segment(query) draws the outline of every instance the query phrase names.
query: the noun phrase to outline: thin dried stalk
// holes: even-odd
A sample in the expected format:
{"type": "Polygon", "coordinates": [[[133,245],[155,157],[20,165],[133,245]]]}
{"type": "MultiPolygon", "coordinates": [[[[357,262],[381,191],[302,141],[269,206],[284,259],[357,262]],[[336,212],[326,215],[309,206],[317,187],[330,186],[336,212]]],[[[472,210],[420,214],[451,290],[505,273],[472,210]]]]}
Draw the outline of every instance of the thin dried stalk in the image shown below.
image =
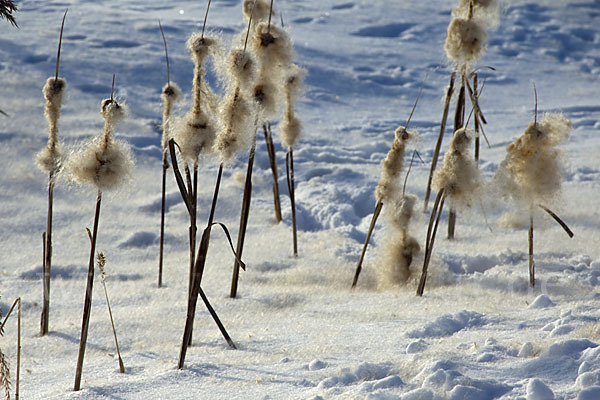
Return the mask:
{"type": "Polygon", "coordinates": [[[269,159],[271,169],[273,178],[273,187],[274,209],[276,223],[280,223],[282,219],[281,212],[281,206],[278,182],[278,176],[276,156],[275,148],[273,142],[270,122],[265,123],[267,124],[263,124],[263,128],[269,159]]]}
{"type": "Polygon", "coordinates": [[[292,147],[290,147],[286,156],[286,163],[287,181],[290,198],[292,219],[293,239],[293,251],[294,257],[298,257],[297,230],[296,216],[295,195],[294,170],[293,155],[293,151],[292,147]]]}
{"type": "Polygon", "coordinates": [[[535,287],[535,275],[534,252],[534,235],[533,216],[534,215],[530,214],[530,221],[528,234],[529,252],[529,275],[530,287],[535,287]]]}
{"type": "Polygon", "coordinates": [[[442,188],[438,193],[431,214],[427,232],[425,254],[422,272],[417,290],[417,295],[422,296],[423,294],[428,272],[428,266],[430,262],[438,226],[440,218],[442,214],[445,200],[444,190],[442,188]]]}
{"type": "Polygon", "coordinates": [[[105,281],[106,281],[105,268],[106,258],[103,253],[98,253],[97,258],[98,267],[101,273],[101,281],[104,289],[105,297],[107,305],[111,323],[116,348],[117,352],[119,365],[120,373],[125,373],[125,369],[123,361],[120,352],[115,325],[112,313],[108,294],[105,281]]]}
{"type": "MultiPolygon", "coordinates": [[[[255,133],[252,146],[250,150],[242,202],[242,206],[236,251],[237,257],[241,258],[242,256],[249,215],[252,192],[252,173],[255,156],[256,142],[256,135],[255,133]]],[[[240,264],[237,258],[234,262],[232,281],[230,293],[230,298],[236,298],[238,285],[240,264]]]]}
{"type": "Polygon", "coordinates": [[[565,231],[570,238],[571,238],[575,235],[574,234],[565,222],[556,214],[552,211],[546,207],[542,205],[539,205],[540,209],[541,208],[549,214],[565,231]]]}
{"type": "Polygon", "coordinates": [[[363,263],[367,248],[369,242],[377,220],[381,212],[382,207],[384,202],[379,201],[376,206],[373,215],[365,241],[363,247],[360,258],[358,262],[352,284],[352,288],[355,288],[362,268],[362,263],[363,263]]]}
{"type": "Polygon", "coordinates": [[[87,341],[89,323],[91,312],[94,274],[94,260],[100,212],[102,192],[98,189],[96,204],[96,208],[93,227],[93,231],[91,239],[91,246],[86,289],[82,322],[82,326],[80,342],[74,387],[74,391],[79,391],[81,386],[81,380],[83,364],[87,341]]]}
{"type": "Polygon", "coordinates": [[[52,248],[52,232],[53,210],[54,173],[54,171],[49,172],[48,191],[48,200],[47,223],[46,231],[44,235],[45,242],[43,247],[44,255],[42,267],[43,277],[42,276],[43,285],[43,298],[42,311],[40,325],[40,335],[43,336],[47,335],[49,330],[49,318],[50,296],[50,282],[51,270],[52,248]]]}
{"type": "Polygon", "coordinates": [[[0,18],[5,19],[15,27],[19,27],[18,26],[14,17],[12,13],[19,10],[12,0],[0,0],[0,18]]]}
{"type": "MultiPolygon", "coordinates": [[[[461,81],[462,81],[456,106],[454,122],[454,132],[463,127],[464,126],[465,108],[465,100],[466,92],[465,88],[466,84],[466,78],[464,74],[462,74],[461,81]]],[[[447,238],[450,240],[453,240],[455,235],[456,217],[456,212],[452,207],[449,212],[448,221],[448,234],[447,238]]]]}
{"type": "MultiPolygon", "coordinates": [[[[16,376],[15,395],[15,399],[19,399],[20,366],[21,346],[21,298],[19,297],[14,302],[0,326],[0,336],[3,335],[4,328],[13,310],[17,307],[17,357],[16,376]]],[[[0,350],[0,386],[4,388],[5,392],[5,399],[10,400],[10,370],[4,354],[0,350]]]]}
{"type": "Polygon", "coordinates": [[[456,76],[456,71],[451,74],[450,82],[445,95],[444,107],[440,129],[433,156],[429,175],[428,182],[425,194],[424,207],[424,212],[426,212],[428,207],[428,202],[430,197],[432,180],[437,164],[445,130],[449,111],[449,108],[454,89],[454,84],[456,76]]]}
{"type": "Polygon", "coordinates": [[[162,286],[163,261],[164,247],[165,216],[166,210],[166,180],[167,170],[169,166],[168,161],[168,155],[166,150],[163,152],[162,173],[161,205],[160,237],[159,259],[158,282],[158,287],[161,288],[162,286]]]}

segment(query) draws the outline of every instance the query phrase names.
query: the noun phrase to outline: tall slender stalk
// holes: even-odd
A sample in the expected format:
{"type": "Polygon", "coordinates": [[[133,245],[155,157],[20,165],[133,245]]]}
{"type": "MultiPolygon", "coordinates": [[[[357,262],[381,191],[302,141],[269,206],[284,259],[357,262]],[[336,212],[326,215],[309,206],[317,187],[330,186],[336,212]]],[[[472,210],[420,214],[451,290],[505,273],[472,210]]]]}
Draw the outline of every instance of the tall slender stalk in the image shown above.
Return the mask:
{"type": "Polygon", "coordinates": [[[79,391],[81,386],[81,380],[83,364],[87,341],[89,323],[91,312],[93,287],[94,273],[94,261],[96,244],[102,195],[102,191],[98,190],[97,195],[95,214],[91,242],[90,257],[89,261],[87,282],[83,313],[82,326],[79,350],[75,378],[74,391],[79,391]]]}
{"type": "Polygon", "coordinates": [[[243,250],[249,215],[252,193],[252,175],[256,146],[256,133],[255,133],[249,155],[248,163],[243,196],[242,201],[242,206],[240,218],[240,222],[236,252],[237,257],[234,262],[233,273],[230,294],[230,298],[236,298],[238,286],[240,263],[238,259],[242,257],[243,250]]]}
{"type": "Polygon", "coordinates": [[[444,189],[441,189],[438,193],[435,200],[434,206],[432,210],[428,227],[426,240],[426,244],[423,267],[417,290],[417,295],[422,297],[428,274],[428,268],[430,261],[434,243],[440,218],[442,214],[445,200],[444,189]]]}
{"type": "MultiPolygon", "coordinates": [[[[456,105],[454,123],[454,132],[463,127],[464,126],[465,108],[465,98],[466,94],[465,85],[465,81],[466,79],[464,71],[461,75],[461,85],[456,105]]],[[[452,207],[449,212],[448,219],[448,239],[453,240],[455,235],[456,217],[457,217],[456,212],[452,207]]]]}
{"type": "Polygon", "coordinates": [[[159,256],[158,283],[158,287],[161,288],[162,286],[163,262],[164,246],[165,219],[166,207],[166,177],[169,164],[168,163],[168,155],[167,150],[163,151],[162,166],[161,206],[160,233],[159,256]]]}
{"type": "MultiPolygon", "coordinates": [[[[6,316],[0,325],[0,336],[2,336],[5,326],[10,316],[17,306],[17,356],[16,354],[17,361],[16,370],[15,399],[19,400],[20,374],[21,342],[21,299],[19,296],[13,303],[6,316]]],[[[0,349],[0,355],[2,363],[2,372],[0,381],[6,392],[6,399],[10,399],[10,392],[9,394],[10,384],[8,373],[8,365],[4,363],[4,356],[0,349]]]]}
{"type": "Polygon", "coordinates": [[[263,130],[269,158],[269,161],[272,173],[273,179],[273,191],[274,209],[275,219],[276,223],[280,223],[282,219],[281,210],[281,206],[278,182],[278,176],[276,156],[275,148],[273,142],[270,122],[265,123],[267,124],[263,124],[263,130]]]}
{"type": "Polygon", "coordinates": [[[456,72],[452,72],[450,80],[450,83],[446,91],[444,103],[444,107],[442,116],[442,120],[440,125],[440,129],[433,156],[425,194],[424,205],[424,212],[427,211],[431,190],[431,186],[433,177],[438,161],[448,116],[450,104],[454,89],[454,85],[456,76],[456,72]]]}
{"type": "Polygon", "coordinates": [[[362,263],[363,263],[367,248],[369,242],[377,220],[380,214],[383,205],[383,201],[378,201],[376,205],[366,238],[363,247],[360,258],[358,262],[352,284],[352,288],[356,287],[359,276],[362,269],[362,263]]]}
{"type": "Polygon", "coordinates": [[[42,267],[43,273],[42,282],[43,280],[43,301],[40,328],[41,337],[47,335],[49,330],[50,288],[51,267],[52,251],[52,231],[53,209],[54,176],[54,171],[49,171],[48,194],[48,200],[47,223],[45,235],[44,234],[45,241],[43,249],[44,255],[42,267]]]}
{"type": "Polygon", "coordinates": [[[297,230],[295,198],[294,168],[293,153],[293,149],[290,145],[286,158],[286,166],[287,178],[288,190],[290,197],[291,208],[292,218],[293,240],[293,251],[294,257],[298,257],[297,230]]]}
{"type": "Polygon", "coordinates": [[[531,288],[535,287],[535,275],[534,252],[534,241],[533,243],[534,238],[533,213],[530,213],[529,224],[528,236],[529,264],[529,280],[531,288]]]}

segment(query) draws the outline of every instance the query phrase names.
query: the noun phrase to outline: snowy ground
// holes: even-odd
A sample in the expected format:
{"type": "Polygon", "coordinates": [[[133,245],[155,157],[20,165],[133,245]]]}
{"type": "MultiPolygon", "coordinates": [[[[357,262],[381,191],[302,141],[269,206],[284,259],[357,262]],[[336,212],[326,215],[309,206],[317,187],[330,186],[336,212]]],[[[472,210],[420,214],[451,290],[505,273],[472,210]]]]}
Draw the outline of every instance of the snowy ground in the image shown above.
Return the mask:
{"type": "MultiPolygon", "coordinates": [[[[22,399],[93,399],[202,398],[385,399],[600,398],[600,205],[600,155],[598,88],[600,72],[600,4],[594,1],[512,1],[504,4],[499,28],[491,34],[489,49],[479,65],[493,66],[497,71],[481,70],[487,84],[481,100],[492,148],[483,147],[480,168],[489,179],[505,156],[505,146],[521,134],[533,117],[533,82],[538,89],[540,113],[561,110],[573,124],[572,136],[563,148],[567,168],[559,213],[576,234],[572,240],[546,216],[538,216],[535,241],[538,285],[535,290],[527,288],[527,228],[507,229],[496,223],[511,207],[502,203],[459,214],[456,241],[438,237],[424,298],[415,297],[415,278],[406,285],[377,289],[377,253],[386,230],[379,223],[356,291],[349,287],[375,204],[374,193],[382,161],[392,142],[394,129],[405,121],[424,79],[424,90],[411,124],[421,134],[417,147],[426,164],[414,164],[406,190],[422,199],[442,109],[441,98],[451,72],[442,48],[454,1],[285,0],[275,2],[294,41],[296,61],[308,71],[306,94],[298,108],[306,130],[295,152],[300,258],[293,259],[289,205],[284,173],[284,148],[276,140],[285,221],[274,224],[268,155],[260,131],[250,220],[244,257],[249,269],[241,275],[239,299],[228,298],[232,257],[221,232],[213,234],[203,287],[240,350],[230,350],[200,303],[191,347],[188,351],[185,370],[175,369],[186,315],[187,277],[187,214],[171,175],[169,181],[164,288],[157,289],[161,151],[160,146],[160,91],[166,80],[162,42],[157,23],[160,18],[169,42],[172,80],[180,84],[189,102],[193,66],[184,44],[189,34],[201,28],[206,2],[174,1],[162,5],[146,0],[92,2],[23,0],[16,15],[20,30],[0,22],[0,106],[10,117],[0,116],[0,246],[0,308],[5,315],[16,296],[23,299],[22,399]],[[85,227],[91,227],[96,191],[62,181],[56,186],[50,334],[40,338],[42,233],[45,228],[47,176],[36,168],[34,157],[47,141],[41,87],[54,72],[59,23],[68,7],[60,74],[67,80],[68,97],[62,113],[60,137],[67,148],[83,142],[101,130],[100,101],[110,95],[111,77],[115,72],[117,98],[130,106],[131,116],[117,132],[132,145],[137,164],[130,187],[104,196],[97,249],[107,254],[108,287],[127,374],[119,374],[102,287],[97,280],[81,392],[72,392],[80,333],[89,245],[85,227]]],[[[216,215],[236,238],[246,155],[226,167],[216,215]]],[[[207,24],[226,41],[244,28],[238,0],[215,0],[207,24]]],[[[200,171],[199,228],[206,220],[217,168],[215,159],[204,159],[200,171]]],[[[10,320],[0,344],[15,371],[16,322],[10,320]]],[[[412,232],[423,245],[428,215],[419,213],[412,232]]],[[[184,113],[189,104],[180,104],[176,112],[184,113]]],[[[414,264],[415,273],[423,265],[420,257],[414,264]]]]}

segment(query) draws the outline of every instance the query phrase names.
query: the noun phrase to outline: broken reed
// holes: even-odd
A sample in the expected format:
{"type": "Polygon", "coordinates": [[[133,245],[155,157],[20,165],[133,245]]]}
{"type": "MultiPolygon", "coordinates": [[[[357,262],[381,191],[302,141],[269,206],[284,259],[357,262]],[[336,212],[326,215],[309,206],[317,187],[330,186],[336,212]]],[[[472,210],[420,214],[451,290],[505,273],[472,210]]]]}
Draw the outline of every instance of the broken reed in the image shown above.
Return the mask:
{"type": "MultiPolygon", "coordinates": [[[[15,392],[15,399],[18,400],[20,393],[20,369],[21,347],[21,298],[19,297],[14,302],[0,326],[0,337],[3,336],[5,326],[13,310],[17,307],[17,340],[16,363],[15,392]]],[[[0,387],[3,387],[5,392],[5,398],[10,400],[10,388],[11,384],[10,379],[10,370],[5,357],[0,348],[0,387]]]]}

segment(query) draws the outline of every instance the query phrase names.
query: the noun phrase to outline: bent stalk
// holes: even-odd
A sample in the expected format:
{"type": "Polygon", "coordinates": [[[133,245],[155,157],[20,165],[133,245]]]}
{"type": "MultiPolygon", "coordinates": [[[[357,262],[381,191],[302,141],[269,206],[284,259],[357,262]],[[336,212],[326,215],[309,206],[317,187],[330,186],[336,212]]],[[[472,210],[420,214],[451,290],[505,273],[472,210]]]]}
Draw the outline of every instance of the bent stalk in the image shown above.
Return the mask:
{"type": "Polygon", "coordinates": [[[363,247],[360,258],[358,262],[352,284],[352,288],[355,288],[362,268],[362,263],[363,263],[367,248],[369,242],[376,222],[380,214],[383,204],[380,200],[376,206],[373,215],[365,241],[363,247]]]}

